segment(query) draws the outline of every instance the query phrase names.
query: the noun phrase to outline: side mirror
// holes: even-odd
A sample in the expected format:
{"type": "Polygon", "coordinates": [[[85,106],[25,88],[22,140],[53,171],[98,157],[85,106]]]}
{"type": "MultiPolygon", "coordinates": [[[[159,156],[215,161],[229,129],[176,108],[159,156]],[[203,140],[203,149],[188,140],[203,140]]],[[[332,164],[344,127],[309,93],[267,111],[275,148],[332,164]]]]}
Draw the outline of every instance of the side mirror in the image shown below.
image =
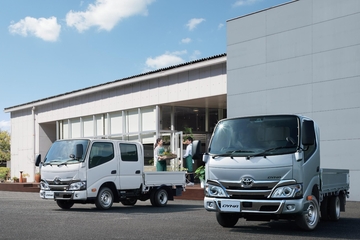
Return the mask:
{"type": "Polygon", "coordinates": [[[315,142],[315,133],[314,122],[309,120],[305,120],[302,125],[302,144],[305,146],[309,146],[314,144],[315,142]]]}
{"type": "Polygon", "coordinates": [[[36,157],[35,166],[39,167],[38,166],[40,165],[41,159],[41,154],[40,154],[36,157]]]}
{"type": "Polygon", "coordinates": [[[203,156],[203,160],[202,161],[206,163],[209,161],[210,157],[209,153],[204,153],[203,156]]]}
{"type": "Polygon", "coordinates": [[[76,159],[81,159],[83,155],[83,145],[81,144],[77,144],[76,147],[76,157],[75,155],[76,159]]]}

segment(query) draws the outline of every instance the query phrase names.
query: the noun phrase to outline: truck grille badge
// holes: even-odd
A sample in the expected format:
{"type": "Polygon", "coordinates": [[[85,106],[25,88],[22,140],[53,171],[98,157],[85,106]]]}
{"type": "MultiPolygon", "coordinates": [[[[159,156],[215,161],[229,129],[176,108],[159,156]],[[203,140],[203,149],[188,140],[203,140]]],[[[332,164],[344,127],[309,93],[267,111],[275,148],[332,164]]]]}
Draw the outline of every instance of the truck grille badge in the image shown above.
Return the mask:
{"type": "Polygon", "coordinates": [[[241,179],[241,187],[246,188],[251,188],[254,182],[254,179],[253,179],[249,177],[244,177],[242,178],[241,179]]]}
{"type": "Polygon", "coordinates": [[[61,184],[61,181],[60,177],[55,177],[54,179],[54,183],[57,185],[61,184]]]}

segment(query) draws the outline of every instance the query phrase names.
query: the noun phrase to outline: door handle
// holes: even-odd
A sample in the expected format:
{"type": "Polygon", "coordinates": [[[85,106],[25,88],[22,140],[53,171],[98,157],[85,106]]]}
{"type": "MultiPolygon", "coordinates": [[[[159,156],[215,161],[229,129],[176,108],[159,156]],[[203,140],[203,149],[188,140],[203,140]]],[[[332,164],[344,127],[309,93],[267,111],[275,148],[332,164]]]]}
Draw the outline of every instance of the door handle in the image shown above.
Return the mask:
{"type": "Polygon", "coordinates": [[[142,172],[140,170],[136,170],[135,174],[140,174],[142,172]]]}
{"type": "Polygon", "coordinates": [[[116,170],[112,170],[111,173],[112,174],[116,174],[117,171],[116,170]]]}

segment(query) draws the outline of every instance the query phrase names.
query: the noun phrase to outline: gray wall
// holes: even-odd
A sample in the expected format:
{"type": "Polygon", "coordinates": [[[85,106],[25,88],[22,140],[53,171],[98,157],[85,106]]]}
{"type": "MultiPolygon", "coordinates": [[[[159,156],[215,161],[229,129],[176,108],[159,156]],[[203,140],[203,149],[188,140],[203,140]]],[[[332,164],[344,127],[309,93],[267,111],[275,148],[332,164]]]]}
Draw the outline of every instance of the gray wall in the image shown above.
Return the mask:
{"type": "Polygon", "coordinates": [[[360,201],[360,190],[356,183],[360,181],[360,161],[358,151],[360,144],[360,127],[357,122],[360,116],[360,0],[299,0],[252,14],[227,21],[227,28],[227,91],[228,117],[261,114],[286,113],[298,113],[313,118],[319,125],[321,129],[321,167],[350,169],[350,200],[360,201]]]}

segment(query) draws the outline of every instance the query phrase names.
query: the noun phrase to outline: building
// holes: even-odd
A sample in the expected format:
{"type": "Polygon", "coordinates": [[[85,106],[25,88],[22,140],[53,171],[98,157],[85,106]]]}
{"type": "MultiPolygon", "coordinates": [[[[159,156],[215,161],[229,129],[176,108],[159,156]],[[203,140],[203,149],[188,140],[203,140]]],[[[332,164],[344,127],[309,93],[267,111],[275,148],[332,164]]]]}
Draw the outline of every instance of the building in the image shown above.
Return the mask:
{"type": "MultiPolygon", "coordinates": [[[[206,142],[218,120],[226,117],[226,54],[220,55],[183,64],[83,89],[7,108],[5,112],[11,112],[11,133],[12,137],[11,148],[11,176],[19,176],[21,171],[30,175],[27,180],[32,181],[37,170],[34,165],[35,159],[38,154],[44,156],[53,142],[58,139],[77,138],[81,137],[110,138],[139,141],[144,144],[145,154],[145,162],[150,165],[149,161],[153,158],[153,149],[156,138],[161,136],[168,141],[168,145],[175,152],[182,147],[182,133],[190,127],[196,140],[201,140],[204,150],[206,142]]],[[[201,164],[200,160],[197,165],[201,164]]]]}
{"type": "Polygon", "coordinates": [[[191,127],[205,145],[215,123],[226,116],[230,117],[260,114],[293,113],[302,114],[312,118],[318,123],[321,129],[321,155],[323,168],[341,168],[350,169],[350,200],[360,201],[360,189],[355,186],[360,180],[360,161],[358,161],[357,148],[360,144],[360,127],[356,125],[360,114],[360,40],[360,1],[356,0],[341,1],[335,0],[296,0],[287,3],[244,16],[229,20],[227,24],[227,54],[220,55],[84,89],[12,107],[6,108],[5,112],[11,112],[12,138],[12,147],[11,174],[16,176],[20,170],[34,172],[34,158],[38,153],[45,154],[51,143],[57,139],[80,137],[111,137],[123,139],[139,140],[144,144],[149,160],[152,156],[152,146],[157,136],[171,136],[175,138],[187,127],[191,127]]]}
{"type": "Polygon", "coordinates": [[[320,127],[321,137],[321,168],[339,168],[350,169],[350,200],[360,201],[360,189],[356,186],[360,179],[360,162],[358,158],[357,149],[360,145],[360,128],[356,120],[360,118],[360,58],[360,1],[356,0],[339,1],[335,0],[301,0],[295,1],[231,20],[227,21],[227,109],[228,117],[259,114],[288,113],[302,114],[314,119],[320,127]]]}

